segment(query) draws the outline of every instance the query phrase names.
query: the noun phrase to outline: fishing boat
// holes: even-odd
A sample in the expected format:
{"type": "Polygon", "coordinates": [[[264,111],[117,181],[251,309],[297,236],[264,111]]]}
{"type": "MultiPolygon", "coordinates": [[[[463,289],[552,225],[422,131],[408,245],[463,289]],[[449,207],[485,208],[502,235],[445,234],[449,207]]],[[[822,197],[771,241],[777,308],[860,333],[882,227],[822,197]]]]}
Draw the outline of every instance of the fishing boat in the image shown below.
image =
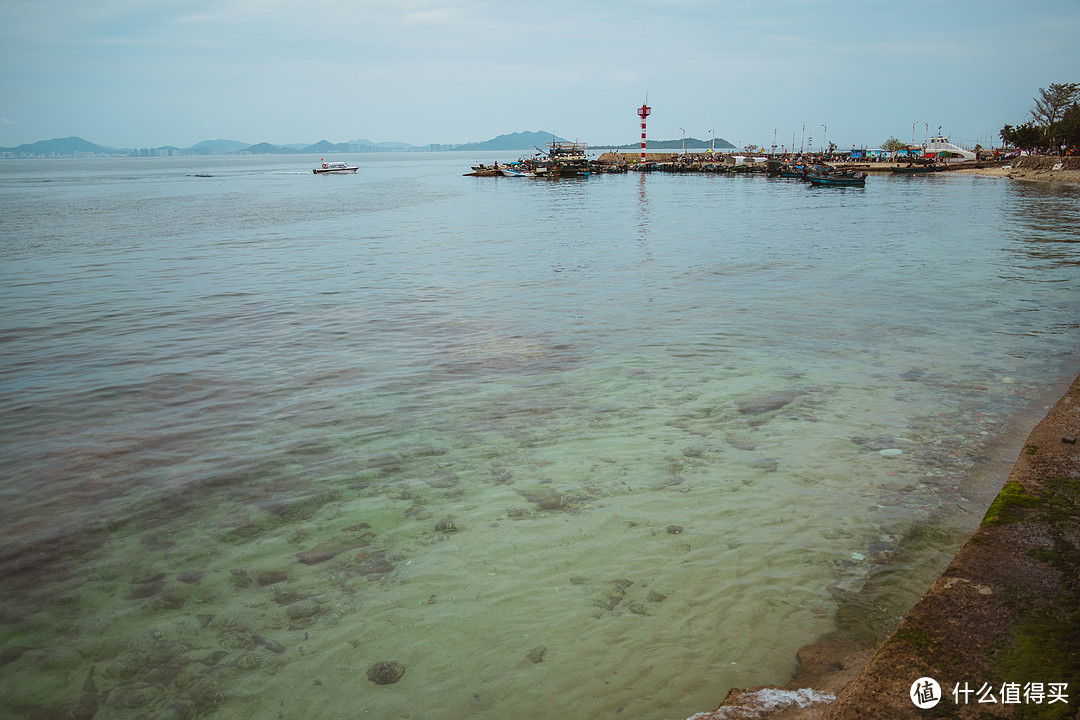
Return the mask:
{"type": "Polygon", "coordinates": [[[820,173],[811,173],[809,172],[804,175],[805,179],[815,186],[864,186],[867,174],[862,172],[820,173]]]}
{"type": "Polygon", "coordinates": [[[464,176],[471,177],[495,177],[500,175],[500,169],[497,162],[494,166],[489,166],[482,164],[472,166],[473,172],[464,174],[464,176]]]}
{"type": "Polygon", "coordinates": [[[313,168],[312,173],[317,174],[346,173],[354,173],[358,170],[358,166],[350,166],[343,162],[331,162],[321,161],[321,167],[313,168]]]}
{"type": "Polygon", "coordinates": [[[931,160],[918,159],[901,166],[892,166],[888,169],[893,173],[908,175],[922,175],[946,170],[947,166],[935,162],[931,160]]]}
{"type": "Polygon", "coordinates": [[[538,148],[536,156],[510,163],[495,163],[492,167],[482,164],[472,165],[472,171],[464,176],[485,177],[532,177],[539,178],[588,177],[591,172],[591,165],[587,157],[587,145],[577,143],[553,141],[547,152],[538,148]]]}
{"type": "Polygon", "coordinates": [[[534,172],[536,176],[540,176],[556,178],[561,177],[586,177],[590,175],[590,166],[586,154],[588,146],[574,142],[561,142],[553,141],[545,157],[541,156],[534,160],[534,172]]]}

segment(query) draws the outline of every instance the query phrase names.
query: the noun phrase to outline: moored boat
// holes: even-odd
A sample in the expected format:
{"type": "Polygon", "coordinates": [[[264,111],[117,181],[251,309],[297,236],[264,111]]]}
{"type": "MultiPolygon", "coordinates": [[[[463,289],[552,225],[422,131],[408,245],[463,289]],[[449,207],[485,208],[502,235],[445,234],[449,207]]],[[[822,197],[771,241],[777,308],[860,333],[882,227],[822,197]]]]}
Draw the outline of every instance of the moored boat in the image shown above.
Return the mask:
{"type": "Polygon", "coordinates": [[[912,157],[905,164],[890,166],[889,170],[893,173],[911,175],[915,175],[931,173],[946,170],[947,166],[936,161],[935,159],[922,157],[912,157]]]}
{"type": "Polygon", "coordinates": [[[585,177],[590,175],[592,167],[587,157],[585,144],[553,141],[548,151],[540,150],[535,157],[503,164],[497,162],[492,166],[480,164],[472,166],[473,172],[464,174],[467,176],[486,177],[531,177],[540,178],[585,177]]]}
{"type": "Polygon", "coordinates": [[[464,174],[464,176],[479,177],[495,177],[500,175],[498,163],[493,166],[488,166],[483,164],[479,164],[472,167],[473,172],[464,174]]]}
{"type": "Polygon", "coordinates": [[[889,170],[893,173],[908,175],[920,175],[943,171],[948,167],[932,162],[927,163],[912,163],[902,166],[891,166],[889,170]]]}
{"type": "Polygon", "coordinates": [[[499,173],[505,177],[535,177],[535,173],[523,166],[519,168],[508,166],[499,166],[499,173]]]}
{"type": "Polygon", "coordinates": [[[807,181],[816,186],[864,186],[867,174],[862,172],[822,173],[813,173],[807,172],[804,177],[807,181]]]}
{"type": "Polygon", "coordinates": [[[546,156],[535,159],[535,174],[550,177],[586,177],[590,175],[590,166],[586,154],[587,146],[574,142],[561,142],[553,141],[546,156]]]}

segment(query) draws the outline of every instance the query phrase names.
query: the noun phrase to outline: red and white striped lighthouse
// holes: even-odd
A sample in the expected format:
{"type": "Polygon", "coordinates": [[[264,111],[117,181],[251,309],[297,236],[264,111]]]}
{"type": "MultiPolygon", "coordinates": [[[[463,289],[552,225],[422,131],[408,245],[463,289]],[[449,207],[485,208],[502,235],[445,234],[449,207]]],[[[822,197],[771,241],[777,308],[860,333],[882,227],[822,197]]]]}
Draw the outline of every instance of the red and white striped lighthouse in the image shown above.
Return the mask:
{"type": "Polygon", "coordinates": [[[646,119],[651,113],[651,109],[647,104],[643,104],[638,110],[637,113],[641,119],[641,163],[646,163],[646,119]]]}

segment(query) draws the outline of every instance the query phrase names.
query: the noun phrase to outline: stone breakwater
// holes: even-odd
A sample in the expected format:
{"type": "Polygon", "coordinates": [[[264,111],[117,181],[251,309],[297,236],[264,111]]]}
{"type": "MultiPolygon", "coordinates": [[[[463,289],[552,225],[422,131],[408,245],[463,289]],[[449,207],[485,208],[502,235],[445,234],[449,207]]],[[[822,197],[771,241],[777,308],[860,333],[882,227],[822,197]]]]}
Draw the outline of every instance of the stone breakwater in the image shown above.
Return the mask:
{"type": "MultiPolygon", "coordinates": [[[[1080,183],[1080,157],[1024,156],[1007,160],[986,160],[975,162],[953,162],[948,165],[948,172],[960,172],[1022,180],[1068,183],[1080,183]]],[[[597,158],[598,163],[620,166],[632,166],[640,162],[640,153],[606,152],[597,158]]],[[[896,163],[890,162],[863,163],[852,162],[848,163],[830,163],[836,168],[853,168],[864,172],[889,173],[896,163]]],[[[681,153],[663,152],[648,152],[645,162],[662,164],[679,162],[685,158],[681,153]]],[[[728,163],[729,156],[717,154],[711,162],[728,163]]],[[[703,158],[701,154],[690,154],[694,158],[703,158]]]]}
{"type": "Polygon", "coordinates": [[[696,720],[767,718],[791,720],[901,720],[935,716],[977,718],[992,709],[995,716],[1008,717],[1047,706],[1016,702],[1005,704],[1001,688],[1010,683],[1021,689],[1028,683],[1065,683],[1071,713],[1080,701],[1080,485],[1080,376],[1030,434],[1004,486],[989,508],[979,528],[946,569],[875,653],[838,634],[799,651],[801,671],[785,692],[802,692],[799,703],[760,704],[761,688],[732,691],[716,711],[695,716],[696,720]],[[937,714],[916,707],[909,695],[913,682],[928,676],[941,684],[937,714]],[[991,705],[963,694],[967,687],[977,692],[986,683],[996,700],[991,705]]]}

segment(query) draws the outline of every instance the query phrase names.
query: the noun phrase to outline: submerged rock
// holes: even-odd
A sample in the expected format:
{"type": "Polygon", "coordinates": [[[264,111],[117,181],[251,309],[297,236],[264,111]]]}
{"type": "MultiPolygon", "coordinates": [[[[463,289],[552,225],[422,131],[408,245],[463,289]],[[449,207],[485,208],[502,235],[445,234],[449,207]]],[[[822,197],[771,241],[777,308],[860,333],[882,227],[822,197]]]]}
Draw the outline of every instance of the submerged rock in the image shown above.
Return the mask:
{"type": "Polygon", "coordinates": [[[141,599],[154,596],[161,592],[166,586],[165,582],[158,581],[152,582],[144,583],[135,587],[129,595],[129,599],[141,599]]]}
{"type": "Polygon", "coordinates": [[[253,635],[251,639],[257,644],[274,653],[280,654],[284,652],[286,648],[281,644],[273,640],[265,638],[259,635],[253,635]]]}
{"type": "Polygon", "coordinates": [[[313,599],[307,599],[289,606],[286,610],[286,613],[289,618],[295,620],[313,616],[321,612],[321,607],[319,603],[313,599]]]}
{"type": "Polygon", "coordinates": [[[14,661],[19,659],[26,651],[37,649],[37,647],[29,646],[9,646],[0,651],[0,667],[14,661]]]}
{"type": "Polygon", "coordinates": [[[228,651],[220,650],[214,652],[198,661],[208,667],[214,667],[223,658],[228,655],[228,651]]]}
{"type": "Polygon", "coordinates": [[[790,390],[774,394],[741,400],[737,404],[740,413],[747,415],[758,415],[777,410],[791,404],[799,395],[806,394],[802,391],[790,390]]]}
{"type": "Polygon", "coordinates": [[[296,556],[300,562],[308,565],[312,565],[321,563],[331,559],[344,552],[358,548],[368,544],[367,542],[359,542],[355,540],[346,540],[348,541],[330,542],[321,544],[309,550],[298,553],[296,556]]]}
{"type": "Polygon", "coordinates": [[[190,570],[182,573],[177,576],[178,581],[188,584],[196,584],[200,582],[204,575],[204,572],[200,570],[190,570]]]}
{"type": "Polygon", "coordinates": [[[542,491],[542,492],[531,494],[526,498],[529,502],[533,503],[538,510],[558,510],[564,507],[565,501],[560,493],[552,491],[542,491]]]}
{"type": "Polygon", "coordinates": [[[251,581],[245,569],[231,569],[230,573],[232,577],[232,585],[238,589],[245,589],[251,585],[251,581]]]}
{"type": "Polygon", "coordinates": [[[287,578],[287,574],[283,571],[266,571],[258,574],[257,581],[259,586],[264,587],[285,581],[287,578]]]}
{"type": "Polygon", "coordinates": [[[406,669],[404,665],[394,661],[381,661],[371,666],[367,672],[367,678],[376,684],[381,685],[385,685],[397,683],[403,675],[406,669]]]}
{"type": "Polygon", "coordinates": [[[453,533],[457,532],[461,529],[454,520],[450,518],[443,519],[435,524],[434,528],[436,532],[447,533],[453,533]]]}
{"type": "Polygon", "coordinates": [[[542,645],[533,648],[527,652],[526,656],[531,662],[536,663],[543,662],[548,652],[547,647],[542,645]]]}
{"type": "Polygon", "coordinates": [[[852,442],[865,448],[871,451],[880,451],[884,449],[892,448],[896,444],[896,439],[891,436],[884,435],[876,437],[855,436],[850,438],[852,442]]]}
{"type": "Polygon", "coordinates": [[[633,585],[633,581],[626,579],[617,579],[608,584],[601,586],[592,601],[593,605],[607,611],[612,611],[626,598],[626,589],[633,585]]]}
{"type": "Polygon", "coordinates": [[[268,498],[259,502],[258,507],[268,513],[281,518],[294,520],[312,516],[318,508],[329,503],[340,501],[344,495],[338,490],[328,491],[309,490],[290,496],[268,498]]]}

